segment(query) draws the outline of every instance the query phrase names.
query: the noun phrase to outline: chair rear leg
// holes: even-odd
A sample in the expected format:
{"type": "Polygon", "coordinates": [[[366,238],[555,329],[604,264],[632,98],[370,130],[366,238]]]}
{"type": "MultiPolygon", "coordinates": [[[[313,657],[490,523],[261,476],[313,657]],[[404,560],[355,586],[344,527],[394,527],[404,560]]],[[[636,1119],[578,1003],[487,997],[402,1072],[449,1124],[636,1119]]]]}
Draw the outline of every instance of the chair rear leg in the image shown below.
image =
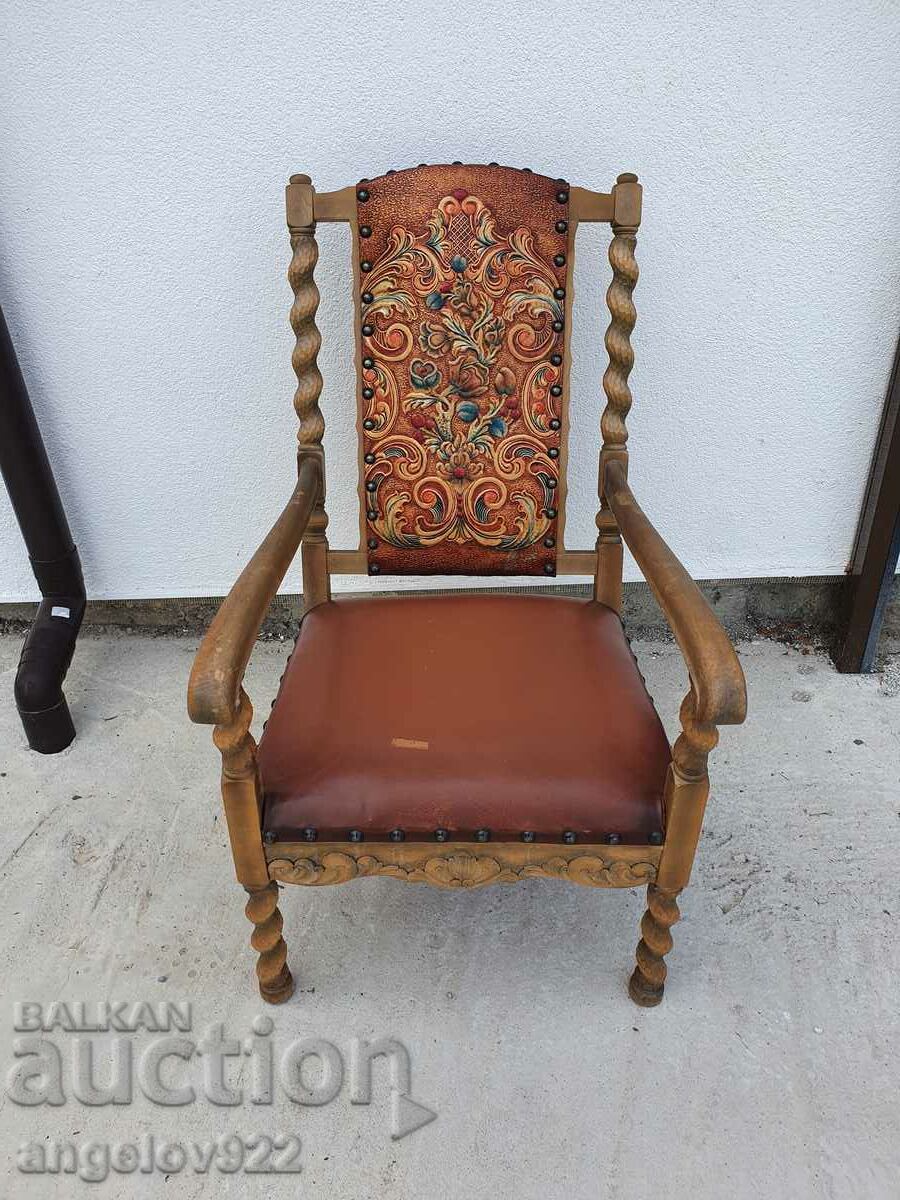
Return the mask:
{"type": "Polygon", "coordinates": [[[251,945],[258,954],[256,969],[261,997],[268,1003],[277,1004],[289,999],[294,989],[294,981],[286,963],[287,947],[282,935],[283,919],[278,906],[278,884],[274,880],[260,890],[246,889],[250,894],[245,910],[248,918],[255,927],[251,937],[251,945]]]}
{"type": "Polygon", "coordinates": [[[676,892],[666,892],[651,883],[648,887],[648,907],[641,921],[641,939],[638,945],[636,955],[637,964],[629,983],[629,994],[635,1003],[643,1007],[651,1007],[660,1003],[663,997],[667,968],[663,957],[673,948],[673,940],[670,929],[680,918],[676,892]]]}

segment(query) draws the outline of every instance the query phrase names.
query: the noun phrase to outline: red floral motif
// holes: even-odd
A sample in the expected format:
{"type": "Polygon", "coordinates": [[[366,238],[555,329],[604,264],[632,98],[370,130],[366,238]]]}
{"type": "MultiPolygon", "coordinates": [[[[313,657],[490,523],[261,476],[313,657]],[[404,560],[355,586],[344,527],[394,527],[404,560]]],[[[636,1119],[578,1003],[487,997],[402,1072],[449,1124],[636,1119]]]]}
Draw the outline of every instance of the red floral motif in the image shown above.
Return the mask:
{"type": "MultiPolygon", "coordinates": [[[[368,538],[378,546],[369,557],[395,571],[469,571],[529,573],[554,569],[544,545],[554,546],[556,530],[560,401],[549,390],[560,393],[562,334],[565,318],[562,262],[550,263],[538,248],[549,240],[522,222],[503,230],[493,209],[473,190],[460,186],[437,192],[419,227],[396,220],[363,277],[363,356],[374,364],[366,373],[370,398],[364,408],[368,538]]],[[[553,215],[566,215],[555,196],[556,181],[530,176],[528,187],[540,186],[556,205],[553,215]]],[[[366,185],[373,197],[395,181],[384,180],[366,185]]]]}

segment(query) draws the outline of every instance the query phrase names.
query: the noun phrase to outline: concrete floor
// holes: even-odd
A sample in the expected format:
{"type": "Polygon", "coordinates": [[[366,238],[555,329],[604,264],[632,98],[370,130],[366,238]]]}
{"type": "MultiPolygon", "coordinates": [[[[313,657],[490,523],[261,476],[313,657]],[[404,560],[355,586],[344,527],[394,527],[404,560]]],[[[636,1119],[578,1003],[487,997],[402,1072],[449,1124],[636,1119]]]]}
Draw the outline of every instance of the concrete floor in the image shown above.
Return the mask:
{"type": "MultiPolygon", "coordinates": [[[[693,884],[684,897],[665,1002],[656,1010],[637,1010],[625,995],[643,899],[639,892],[601,892],[538,881],[459,894],[377,880],[281,894],[297,994],[287,1006],[272,1010],[276,1061],[294,1038],[314,1035],[335,1044],[347,1064],[353,1038],[398,1037],[412,1056],[412,1096],[438,1113],[436,1121],[392,1142],[387,1080],[377,1067],[372,1104],[350,1105],[348,1083],[322,1107],[298,1106],[276,1087],[275,1104],[222,1107],[202,1098],[182,1108],[156,1107],[137,1092],[131,1105],[87,1107],[71,1095],[72,1032],[47,1033],[62,1052],[65,1105],[26,1108],[3,1096],[7,1197],[78,1196],[91,1189],[69,1177],[20,1174],[16,1150],[23,1141],[200,1141],[228,1134],[297,1134],[302,1140],[300,1177],[169,1170],[110,1175],[94,1194],[114,1196],[246,1196],[591,1198],[896,1200],[900,1193],[900,1020],[897,1003],[900,822],[900,672],[841,678],[822,657],[758,641],[740,647],[750,692],[750,718],[742,730],[725,730],[712,762],[713,794],[693,884]]],[[[195,1035],[215,1021],[242,1039],[263,1007],[256,997],[242,895],[234,881],[216,790],[217,759],[207,731],[188,725],[183,698],[195,640],[84,636],[66,688],[80,736],[60,757],[27,752],[10,695],[20,639],[0,639],[0,712],[2,1047],[6,1071],[13,1068],[13,1003],[29,1001],[191,1001],[195,1035]]],[[[685,679],[676,650],[665,643],[634,646],[664,719],[673,731],[685,679]]],[[[259,644],[246,685],[264,714],[283,664],[285,645],[259,644]]],[[[201,1083],[201,1065],[170,1059],[163,1076],[201,1083]]],[[[229,1060],[229,1077],[249,1085],[249,1059],[229,1060]]],[[[102,1085],[110,1068],[100,1038],[95,1081],[102,1085]]],[[[139,1055],[155,1036],[142,1031],[129,1038],[139,1055]]]]}

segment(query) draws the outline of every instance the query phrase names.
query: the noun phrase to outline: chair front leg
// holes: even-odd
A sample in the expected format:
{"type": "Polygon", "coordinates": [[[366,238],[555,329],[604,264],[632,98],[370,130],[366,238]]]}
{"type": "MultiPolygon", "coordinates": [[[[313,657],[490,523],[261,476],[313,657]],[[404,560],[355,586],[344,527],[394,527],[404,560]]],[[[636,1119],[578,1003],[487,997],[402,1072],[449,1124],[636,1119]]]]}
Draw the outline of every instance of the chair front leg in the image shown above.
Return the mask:
{"type": "Polygon", "coordinates": [[[282,935],[282,917],[278,907],[278,885],[270,880],[263,848],[260,821],[260,786],[256,755],[256,744],[250,732],[253,708],[242,688],[238,707],[232,722],[215,726],[214,742],[222,754],[222,795],[237,878],[249,894],[245,911],[254,928],[250,943],[258,955],[257,974],[261,998],[270,1003],[282,1003],[292,995],[294,983],[286,962],[287,948],[282,935]]]}
{"type": "Polygon", "coordinates": [[[283,919],[278,906],[278,884],[273,880],[264,888],[254,891],[247,889],[250,894],[245,911],[248,918],[255,926],[251,939],[251,944],[258,954],[256,969],[261,997],[268,1003],[277,1004],[289,999],[294,989],[293,977],[286,963],[287,947],[282,935],[283,919]]]}
{"type": "Polygon", "coordinates": [[[674,946],[670,928],[680,919],[677,898],[689,880],[709,792],[708,756],[719,740],[715,725],[697,722],[693,689],[683,700],[680,712],[682,732],[675,743],[665,791],[666,830],[664,847],[655,882],[648,887],[648,906],[641,923],[642,936],[637,949],[637,964],[629,984],[629,993],[634,1002],[643,1007],[655,1006],[662,1001],[667,970],[664,957],[674,946]]]}
{"type": "Polygon", "coordinates": [[[652,883],[648,887],[647,900],[648,906],[641,922],[641,935],[636,954],[637,964],[629,982],[629,994],[635,1003],[643,1007],[651,1007],[660,1003],[663,997],[667,968],[663,957],[673,948],[673,939],[669,928],[681,918],[676,894],[667,893],[652,883]]]}

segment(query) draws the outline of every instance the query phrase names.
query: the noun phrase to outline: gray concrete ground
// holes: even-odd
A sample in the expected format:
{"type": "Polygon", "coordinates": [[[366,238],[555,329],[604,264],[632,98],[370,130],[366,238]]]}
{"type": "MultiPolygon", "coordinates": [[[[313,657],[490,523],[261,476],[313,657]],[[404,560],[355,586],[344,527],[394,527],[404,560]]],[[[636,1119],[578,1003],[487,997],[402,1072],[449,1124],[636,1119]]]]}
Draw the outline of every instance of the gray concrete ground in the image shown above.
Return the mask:
{"type": "MultiPolygon", "coordinates": [[[[183,1107],[155,1106],[142,1095],[136,1066],[130,1105],[88,1107],[73,1096],[73,1032],[45,1033],[60,1050],[65,1104],[23,1107],[5,1092],[1,1112],[7,1154],[1,1196],[232,1196],[626,1198],[887,1200],[900,1196],[900,1128],[897,1001],[900,821],[900,673],[841,678],[824,659],[767,641],[741,646],[751,697],[747,726],[725,731],[713,760],[714,792],[692,886],[684,896],[665,1003],[653,1011],[635,1009],[625,993],[643,900],[638,891],[603,892],[538,881],[459,894],[378,880],[281,894],[297,994],[287,1006],[273,1010],[275,1062],[295,1038],[317,1036],[335,1045],[348,1071],[336,1099],[318,1107],[297,1105],[276,1085],[273,1105],[251,1103],[253,1058],[227,1059],[227,1078],[244,1086],[243,1103],[226,1108],[203,1097],[203,1061],[169,1058],[162,1079],[195,1084],[198,1099],[183,1107]],[[412,1097],[436,1111],[436,1121],[393,1141],[387,1079],[377,1068],[371,1105],[349,1103],[352,1039],[389,1036],[402,1040],[412,1057],[412,1097]],[[178,1171],[178,1148],[229,1134],[299,1135],[301,1174],[282,1177],[223,1171],[236,1161],[233,1143],[204,1174],[193,1157],[178,1171]],[[136,1143],[142,1158],[135,1175],[110,1169],[105,1184],[18,1171],[18,1146],[31,1140],[48,1149],[54,1139],[81,1147],[82,1175],[103,1174],[103,1143],[136,1143]]],[[[67,689],[80,736],[65,754],[47,759],[28,752],[10,699],[19,638],[0,639],[0,790],[2,798],[2,1050],[6,1072],[14,1069],[14,1002],[104,1001],[190,1001],[195,1039],[213,1022],[244,1040],[263,1007],[256,997],[242,895],[233,879],[216,789],[217,758],[206,731],[188,725],[183,702],[194,639],[83,636],[67,689]]],[[[634,647],[668,726],[673,731],[685,676],[673,646],[647,642],[634,647]]],[[[247,685],[264,713],[283,664],[285,645],[259,644],[247,685]]],[[[139,1061],[159,1034],[118,1034],[139,1061]]],[[[108,1039],[97,1037],[96,1084],[109,1076],[108,1039]]]]}

